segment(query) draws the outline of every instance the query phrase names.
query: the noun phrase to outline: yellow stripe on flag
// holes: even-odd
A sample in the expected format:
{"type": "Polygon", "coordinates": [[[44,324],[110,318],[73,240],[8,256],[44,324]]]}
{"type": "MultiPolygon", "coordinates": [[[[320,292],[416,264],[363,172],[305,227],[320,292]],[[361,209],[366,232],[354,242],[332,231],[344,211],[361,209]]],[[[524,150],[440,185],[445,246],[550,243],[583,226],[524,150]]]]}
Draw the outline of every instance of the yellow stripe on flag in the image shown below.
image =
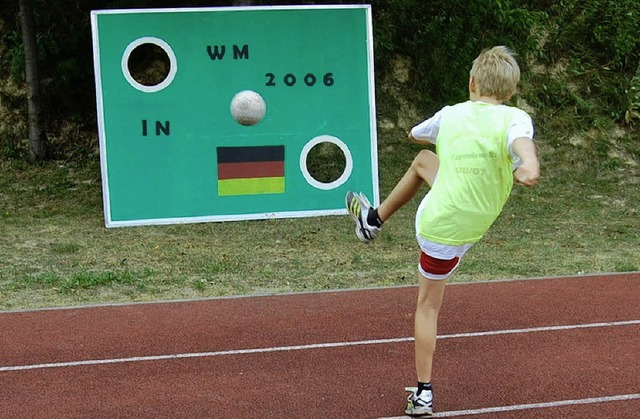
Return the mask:
{"type": "Polygon", "coordinates": [[[247,195],[260,194],[268,194],[285,193],[285,177],[265,177],[263,178],[226,179],[226,180],[218,180],[218,195],[221,196],[247,195]]]}

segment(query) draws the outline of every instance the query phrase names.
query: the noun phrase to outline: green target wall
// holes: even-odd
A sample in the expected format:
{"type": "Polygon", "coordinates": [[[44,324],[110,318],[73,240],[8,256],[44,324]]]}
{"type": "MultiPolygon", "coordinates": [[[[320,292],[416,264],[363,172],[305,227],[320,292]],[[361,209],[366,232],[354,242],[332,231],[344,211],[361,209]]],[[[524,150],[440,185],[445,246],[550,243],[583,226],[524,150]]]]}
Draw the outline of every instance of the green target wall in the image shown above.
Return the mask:
{"type": "Polygon", "coordinates": [[[371,11],[369,6],[343,6],[325,6],[118,10],[95,11],[91,13],[105,220],[106,227],[347,214],[343,200],[347,189],[362,191],[379,203],[371,11]],[[266,114],[258,124],[247,126],[235,122],[230,111],[231,99],[243,89],[260,93],[266,104],[266,114]],[[159,79],[150,83],[137,79],[130,62],[139,49],[150,46],[162,52],[168,65],[159,79]],[[339,151],[343,163],[334,179],[318,179],[309,168],[309,157],[316,148],[328,145],[339,151]]]}

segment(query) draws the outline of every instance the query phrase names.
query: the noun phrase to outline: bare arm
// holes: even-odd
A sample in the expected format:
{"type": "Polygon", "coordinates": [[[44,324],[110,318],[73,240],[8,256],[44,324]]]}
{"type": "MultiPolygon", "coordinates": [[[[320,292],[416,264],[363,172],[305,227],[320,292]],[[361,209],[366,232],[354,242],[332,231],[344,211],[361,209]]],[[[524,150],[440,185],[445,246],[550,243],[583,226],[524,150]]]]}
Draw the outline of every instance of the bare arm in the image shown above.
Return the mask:
{"type": "Polygon", "coordinates": [[[540,166],[536,151],[535,145],[531,138],[524,137],[520,137],[515,139],[512,145],[513,152],[521,159],[521,165],[514,171],[514,178],[517,183],[526,186],[532,186],[536,184],[540,176],[540,166]]]}

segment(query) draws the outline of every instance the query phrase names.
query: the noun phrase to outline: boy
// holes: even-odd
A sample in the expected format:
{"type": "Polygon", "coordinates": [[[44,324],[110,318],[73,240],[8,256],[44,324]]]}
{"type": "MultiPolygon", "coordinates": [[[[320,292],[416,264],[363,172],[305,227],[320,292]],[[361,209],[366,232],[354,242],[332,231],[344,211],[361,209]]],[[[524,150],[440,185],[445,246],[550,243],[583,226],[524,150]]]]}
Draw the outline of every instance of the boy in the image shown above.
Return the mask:
{"type": "Polygon", "coordinates": [[[419,261],[419,287],[415,319],[415,362],[418,384],[416,389],[411,388],[405,413],[414,416],[433,415],[433,390],[431,384],[433,354],[436,346],[437,320],[443,297],[446,281],[459,265],[462,257],[486,232],[498,216],[508,198],[514,182],[527,186],[533,186],[539,178],[539,163],[533,141],[533,127],[531,119],[524,111],[503,104],[515,93],[520,77],[520,70],[512,52],[504,46],[496,46],[481,53],[473,62],[468,85],[470,100],[453,106],[446,106],[429,119],[412,128],[408,136],[410,141],[420,144],[435,144],[437,154],[424,149],[418,154],[403,177],[379,207],[374,209],[364,195],[349,191],[346,196],[347,208],[356,222],[356,235],[362,242],[371,242],[380,230],[383,223],[405,204],[411,200],[425,182],[431,187],[419,206],[415,221],[416,235],[421,251],[419,261]]]}

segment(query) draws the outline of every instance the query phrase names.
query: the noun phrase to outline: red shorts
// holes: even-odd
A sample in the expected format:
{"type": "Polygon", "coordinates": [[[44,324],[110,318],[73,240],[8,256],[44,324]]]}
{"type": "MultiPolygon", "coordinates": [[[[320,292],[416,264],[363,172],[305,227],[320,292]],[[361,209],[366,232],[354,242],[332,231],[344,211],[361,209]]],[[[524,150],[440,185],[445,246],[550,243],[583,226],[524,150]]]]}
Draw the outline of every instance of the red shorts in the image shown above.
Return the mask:
{"type": "Polygon", "coordinates": [[[419,266],[419,270],[422,275],[423,276],[428,279],[441,280],[447,279],[455,270],[460,265],[460,257],[455,257],[449,260],[440,259],[430,256],[423,252],[421,252],[419,266]]]}

